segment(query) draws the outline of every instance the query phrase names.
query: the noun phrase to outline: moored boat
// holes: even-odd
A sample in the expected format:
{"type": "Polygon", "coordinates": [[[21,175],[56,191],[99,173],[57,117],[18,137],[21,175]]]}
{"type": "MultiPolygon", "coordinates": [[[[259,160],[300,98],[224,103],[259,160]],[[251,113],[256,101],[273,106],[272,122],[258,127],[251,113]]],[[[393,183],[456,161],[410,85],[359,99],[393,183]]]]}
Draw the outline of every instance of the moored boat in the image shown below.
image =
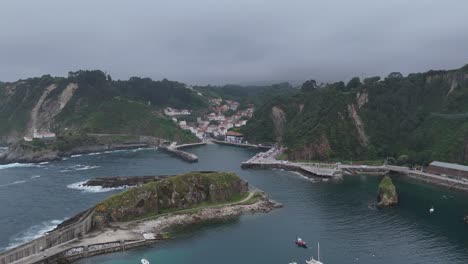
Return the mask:
{"type": "Polygon", "coordinates": [[[298,236],[295,241],[295,244],[299,247],[307,248],[307,243],[300,238],[298,236]]]}

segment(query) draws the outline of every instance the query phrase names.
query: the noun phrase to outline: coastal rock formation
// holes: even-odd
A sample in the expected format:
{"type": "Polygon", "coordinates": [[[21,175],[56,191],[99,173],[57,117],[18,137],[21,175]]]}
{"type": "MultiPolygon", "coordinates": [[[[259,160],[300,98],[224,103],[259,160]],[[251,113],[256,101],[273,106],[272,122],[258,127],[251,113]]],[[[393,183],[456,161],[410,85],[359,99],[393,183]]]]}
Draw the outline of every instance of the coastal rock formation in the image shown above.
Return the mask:
{"type": "Polygon", "coordinates": [[[194,172],[166,178],[162,180],[150,182],[141,186],[130,189],[110,197],[97,205],[94,220],[96,226],[105,226],[111,222],[124,221],[129,220],[147,215],[151,215],[191,208],[202,203],[218,203],[227,202],[237,197],[240,197],[248,191],[248,183],[241,179],[233,173],[209,172],[194,172]]]}
{"type": "Polygon", "coordinates": [[[158,181],[169,176],[135,176],[127,177],[123,176],[114,177],[96,178],[90,180],[83,184],[85,186],[99,186],[103,188],[115,188],[127,186],[136,186],[145,184],[154,181],[158,181]]]}
{"type": "Polygon", "coordinates": [[[384,176],[384,177],[379,185],[378,194],[378,207],[380,208],[393,206],[398,204],[399,201],[395,186],[392,181],[390,177],[387,175],[388,176],[384,176]]]}

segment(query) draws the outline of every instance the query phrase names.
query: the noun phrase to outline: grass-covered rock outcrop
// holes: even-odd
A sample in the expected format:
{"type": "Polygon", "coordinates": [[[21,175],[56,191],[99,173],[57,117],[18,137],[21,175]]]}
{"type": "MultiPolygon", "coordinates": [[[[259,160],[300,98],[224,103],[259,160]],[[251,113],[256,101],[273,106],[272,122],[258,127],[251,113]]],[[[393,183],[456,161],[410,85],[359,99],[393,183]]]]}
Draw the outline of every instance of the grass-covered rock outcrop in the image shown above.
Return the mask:
{"type": "Polygon", "coordinates": [[[248,191],[248,183],[240,178],[234,173],[218,172],[191,172],[185,174],[174,176],[158,181],[148,183],[138,187],[132,188],[108,198],[102,202],[96,205],[95,222],[97,226],[102,226],[108,224],[109,222],[124,221],[186,209],[207,205],[211,205],[239,201],[248,191]]]}
{"type": "Polygon", "coordinates": [[[387,174],[382,180],[379,185],[378,194],[378,206],[381,207],[387,207],[396,205],[399,201],[398,199],[398,195],[396,191],[396,188],[391,179],[387,174]]]}

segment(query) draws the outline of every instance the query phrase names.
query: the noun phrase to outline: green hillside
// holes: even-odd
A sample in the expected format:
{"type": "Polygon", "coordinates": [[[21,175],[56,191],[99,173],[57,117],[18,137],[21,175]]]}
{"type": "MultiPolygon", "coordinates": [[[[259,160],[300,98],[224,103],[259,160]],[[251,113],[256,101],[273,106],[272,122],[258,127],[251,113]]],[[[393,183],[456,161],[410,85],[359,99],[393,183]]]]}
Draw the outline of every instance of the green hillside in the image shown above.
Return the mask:
{"type": "Polygon", "coordinates": [[[181,83],[166,80],[154,81],[148,78],[131,78],[127,81],[113,81],[111,77],[100,71],[80,71],[69,73],[68,78],[54,78],[48,75],[38,78],[32,78],[11,83],[0,83],[0,137],[7,137],[20,138],[31,133],[32,128],[36,127],[39,131],[52,131],[58,134],[104,133],[146,135],[184,142],[196,141],[195,137],[191,134],[178,128],[171,120],[163,116],[162,109],[169,106],[195,110],[207,107],[206,99],[198,95],[181,83]],[[36,118],[33,118],[34,108],[36,108],[36,118]]]}
{"type": "Polygon", "coordinates": [[[305,82],[299,94],[268,102],[258,109],[243,131],[251,142],[282,142],[288,149],[287,154],[290,159],[325,160],[356,160],[379,159],[388,157],[401,158],[403,162],[425,164],[433,160],[439,160],[463,163],[468,161],[467,147],[468,131],[468,65],[458,70],[442,71],[431,71],[424,73],[411,74],[406,77],[394,72],[382,80],[378,77],[368,78],[362,81],[355,78],[345,85],[342,81],[320,87],[313,81],[305,82]]]}

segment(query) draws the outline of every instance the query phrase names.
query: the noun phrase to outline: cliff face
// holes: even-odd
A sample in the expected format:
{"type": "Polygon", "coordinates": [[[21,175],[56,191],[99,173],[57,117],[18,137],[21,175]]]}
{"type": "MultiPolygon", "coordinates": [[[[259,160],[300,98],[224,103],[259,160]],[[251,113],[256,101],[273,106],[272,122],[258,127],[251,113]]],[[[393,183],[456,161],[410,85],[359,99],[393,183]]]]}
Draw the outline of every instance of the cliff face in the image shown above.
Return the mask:
{"type": "Polygon", "coordinates": [[[378,207],[388,207],[396,205],[399,203],[398,196],[396,189],[390,177],[389,176],[385,176],[379,185],[378,194],[378,207]]]}
{"type": "Polygon", "coordinates": [[[375,77],[365,79],[361,82],[358,78],[346,85],[342,82],[333,83],[310,89],[302,89],[300,93],[287,97],[278,98],[258,108],[256,112],[243,131],[249,141],[259,143],[276,140],[286,146],[289,159],[351,159],[356,160],[377,159],[407,155],[410,163],[426,164],[434,160],[462,163],[468,162],[468,156],[465,143],[468,139],[468,65],[460,69],[410,74],[405,77],[398,73],[392,73],[385,78],[375,77]],[[279,118],[278,109],[283,113],[286,118],[279,118]],[[278,141],[278,127],[281,127],[281,137],[278,141]],[[282,121],[281,126],[277,126],[278,120],[282,121]]]}
{"type": "Polygon", "coordinates": [[[116,195],[112,196],[96,206],[95,222],[97,226],[105,226],[108,222],[124,221],[148,215],[152,215],[189,208],[205,203],[218,203],[227,202],[243,194],[248,191],[248,184],[233,173],[209,172],[195,172],[171,177],[130,189],[116,195]]]}
{"type": "Polygon", "coordinates": [[[195,109],[206,107],[204,99],[193,91],[186,88],[184,84],[167,80],[155,81],[148,79],[132,78],[127,81],[113,81],[101,71],[80,71],[70,72],[67,78],[45,75],[39,78],[32,78],[10,83],[0,83],[0,142],[11,142],[33,134],[35,129],[39,132],[51,131],[57,134],[82,133],[129,134],[159,137],[180,142],[196,142],[196,137],[189,133],[182,130],[169,119],[155,114],[166,106],[195,109]]]}

